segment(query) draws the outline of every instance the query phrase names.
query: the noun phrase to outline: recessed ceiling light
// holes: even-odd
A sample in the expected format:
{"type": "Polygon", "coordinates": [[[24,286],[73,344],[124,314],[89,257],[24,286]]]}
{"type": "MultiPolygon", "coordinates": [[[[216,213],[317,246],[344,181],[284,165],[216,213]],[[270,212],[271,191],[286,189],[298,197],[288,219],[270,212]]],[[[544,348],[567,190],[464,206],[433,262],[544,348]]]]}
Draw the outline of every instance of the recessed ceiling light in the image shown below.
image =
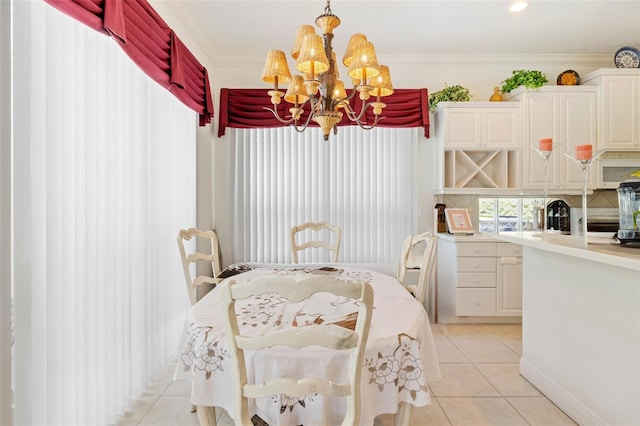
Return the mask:
{"type": "Polygon", "coordinates": [[[509,11],[514,13],[522,11],[527,8],[529,4],[529,0],[517,0],[513,2],[509,8],[509,11]]]}

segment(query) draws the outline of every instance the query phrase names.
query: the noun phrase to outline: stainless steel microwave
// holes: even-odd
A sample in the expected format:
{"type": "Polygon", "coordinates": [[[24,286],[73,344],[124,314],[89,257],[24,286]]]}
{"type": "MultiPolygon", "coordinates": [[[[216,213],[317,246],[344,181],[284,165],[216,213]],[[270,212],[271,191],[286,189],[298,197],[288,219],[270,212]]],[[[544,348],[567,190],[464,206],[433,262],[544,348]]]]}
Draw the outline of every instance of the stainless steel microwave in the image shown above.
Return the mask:
{"type": "Polygon", "coordinates": [[[640,152],[614,152],[610,153],[605,153],[596,161],[597,167],[597,187],[603,189],[617,189],[620,183],[629,177],[634,171],[640,171],[640,152]]]}

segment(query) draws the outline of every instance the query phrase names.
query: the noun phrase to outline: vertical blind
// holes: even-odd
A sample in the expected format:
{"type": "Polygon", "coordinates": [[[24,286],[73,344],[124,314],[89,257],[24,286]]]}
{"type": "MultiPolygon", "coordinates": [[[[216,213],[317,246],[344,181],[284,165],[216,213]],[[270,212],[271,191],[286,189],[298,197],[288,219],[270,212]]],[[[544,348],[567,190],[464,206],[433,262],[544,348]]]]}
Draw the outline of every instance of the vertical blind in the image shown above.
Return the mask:
{"type": "MultiPolygon", "coordinates": [[[[320,129],[310,129],[300,134],[291,127],[253,129],[230,129],[234,155],[234,261],[279,262],[291,262],[290,228],[308,221],[325,221],[341,226],[343,233],[339,262],[366,264],[394,274],[404,236],[416,230],[417,218],[417,146],[421,130],[417,128],[377,128],[368,131],[352,126],[340,127],[337,135],[332,134],[329,141],[324,141],[320,129]]],[[[307,250],[300,254],[300,262],[330,262],[328,255],[319,251],[307,250]]]]}
{"type": "Polygon", "coordinates": [[[111,424],[149,384],[159,367],[175,356],[189,303],[175,240],[178,230],[195,224],[195,148],[197,115],[140,71],[112,41],[40,2],[14,2],[14,103],[13,240],[16,329],[15,336],[15,423],[27,425],[88,425],[111,424]]]}
{"type": "Polygon", "coordinates": [[[11,2],[0,1],[0,425],[6,425],[11,424],[11,401],[12,397],[11,376],[11,354],[12,350],[11,321],[11,279],[12,275],[11,264],[11,173],[12,166],[11,151],[11,49],[10,39],[11,18],[11,2]]]}

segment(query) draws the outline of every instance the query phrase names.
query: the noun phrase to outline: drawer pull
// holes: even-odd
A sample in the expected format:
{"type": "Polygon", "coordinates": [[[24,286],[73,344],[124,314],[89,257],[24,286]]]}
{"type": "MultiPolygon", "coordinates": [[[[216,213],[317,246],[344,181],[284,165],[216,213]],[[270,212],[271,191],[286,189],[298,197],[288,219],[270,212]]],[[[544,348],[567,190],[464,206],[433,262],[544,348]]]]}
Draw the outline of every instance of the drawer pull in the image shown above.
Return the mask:
{"type": "Polygon", "coordinates": [[[480,282],[479,278],[475,278],[474,281],[474,283],[479,283],[480,282]]]}
{"type": "Polygon", "coordinates": [[[475,306],[479,306],[480,304],[481,303],[477,300],[475,300],[474,303],[475,306]]]}

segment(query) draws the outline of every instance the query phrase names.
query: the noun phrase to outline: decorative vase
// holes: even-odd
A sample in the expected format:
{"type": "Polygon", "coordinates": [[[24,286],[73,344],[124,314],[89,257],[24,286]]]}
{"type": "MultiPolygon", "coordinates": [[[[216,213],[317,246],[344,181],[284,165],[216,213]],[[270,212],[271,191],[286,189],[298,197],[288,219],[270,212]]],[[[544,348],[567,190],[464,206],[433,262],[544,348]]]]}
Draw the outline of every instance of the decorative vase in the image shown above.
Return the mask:
{"type": "Polygon", "coordinates": [[[498,102],[503,101],[503,95],[500,91],[498,86],[494,87],[494,92],[490,98],[489,100],[492,101],[498,102]]]}

